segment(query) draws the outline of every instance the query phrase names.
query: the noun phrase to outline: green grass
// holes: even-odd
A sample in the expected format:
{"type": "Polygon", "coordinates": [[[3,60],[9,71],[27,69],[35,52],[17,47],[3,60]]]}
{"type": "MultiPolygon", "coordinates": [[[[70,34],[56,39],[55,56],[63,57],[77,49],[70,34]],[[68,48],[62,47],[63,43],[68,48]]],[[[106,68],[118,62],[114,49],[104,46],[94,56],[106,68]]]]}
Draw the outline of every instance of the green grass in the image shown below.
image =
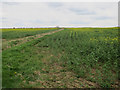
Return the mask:
{"type": "Polygon", "coordinates": [[[52,29],[48,28],[22,28],[24,29],[20,28],[22,29],[2,29],[2,38],[5,39],[9,40],[12,39],[21,38],[31,36],[38,34],[44,33],[52,31],[57,30],[57,28],[50,28],[52,29]]]}
{"type": "MultiPolygon", "coordinates": [[[[98,84],[100,88],[101,87],[114,87],[114,86],[118,80],[118,70],[119,72],[118,65],[119,56],[118,51],[118,30],[115,28],[80,28],[74,29],[76,28],[71,28],[69,29],[67,28],[63,31],[62,31],[55,33],[51,35],[47,35],[43,37],[18,46],[13,47],[2,52],[3,64],[2,66],[3,70],[3,84],[3,88],[7,88],[9,87],[13,88],[18,87],[47,87],[47,85],[42,85],[41,83],[33,84],[33,85],[28,82],[36,82],[38,79],[42,81],[48,81],[52,83],[58,77],[53,77],[52,82],[49,76],[49,72],[50,73],[56,72],[57,69],[53,69],[49,68],[54,66],[54,63],[57,63],[61,65],[64,69],[59,71],[59,73],[70,71],[68,72],[74,72],[76,78],[83,78],[98,84]],[[37,74],[35,74],[35,70],[40,72],[40,76],[37,74]],[[27,83],[23,83],[24,80],[27,83]]],[[[67,87],[65,83],[67,82],[63,81],[64,85],[64,87],[67,87]]],[[[63,87],[61,86],[57,86],[56,84],[56,87],[63,87]]]]}

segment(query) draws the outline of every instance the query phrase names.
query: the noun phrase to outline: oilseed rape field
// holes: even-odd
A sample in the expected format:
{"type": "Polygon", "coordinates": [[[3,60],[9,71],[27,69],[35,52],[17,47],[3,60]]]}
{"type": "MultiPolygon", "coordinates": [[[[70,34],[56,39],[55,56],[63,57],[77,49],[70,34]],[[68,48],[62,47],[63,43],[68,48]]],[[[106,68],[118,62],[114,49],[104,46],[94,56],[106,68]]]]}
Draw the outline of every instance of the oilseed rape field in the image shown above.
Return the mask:
{"type": "Polygon", "coordinates": [[[112,88],[118,88],[119,86],[119,79],[118,75],[119,71],[118,64],[119,56],[120,58],[118,51],[119,45],[118,28],[44,28],[42,29],[36,28],[32,29],[3,29],[2,32],[2,87],[5,88],[112,88]]]}

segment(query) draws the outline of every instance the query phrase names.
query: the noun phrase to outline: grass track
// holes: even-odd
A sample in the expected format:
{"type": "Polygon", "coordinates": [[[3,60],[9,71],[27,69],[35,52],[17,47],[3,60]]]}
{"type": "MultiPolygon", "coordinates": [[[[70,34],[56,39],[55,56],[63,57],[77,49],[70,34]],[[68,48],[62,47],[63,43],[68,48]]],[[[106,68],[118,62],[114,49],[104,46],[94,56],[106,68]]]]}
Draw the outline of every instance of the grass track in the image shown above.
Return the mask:
{"type": "Polygon", "coordinates": [[[26,37],[35,35],[45,33],[52,31],[54,31],[58,29],[56,28],[25,28],[21,29],[2,29],[2,39],[10,40],[13,39],[26,37]]]}
{"type": "MultiPolygon", "coordinates": [[[[9,40],[4,40],[3,38],[3,42],[2,45],[3,45],[2,50],[4,50],[8,48],[10,48],[14,46],[16,46],[29,41],[39,38],[43,37],[43,36],[55,33],[61,30],[64,30],[62,29],[55,30],[53,29],[48,30],[44,29],[47,31],[44,31],[40,30],[39,33],[35,34],[37,35],[32,34],[34,35],[30,34],[33,36],[22,37],[21,35],[19,36],[23,38],[17,38],[9,40]]],[[[31,30],[30,29],[29,32],[26,33],[31,33],[31,30]]],[[[36,32],[37,31],[32,31],[32,32],[36,32]]],[[[24,35],[24,32],[20,32],[23,33],[24,35]]],[[[17,34],[17,29],[16,32],[17,34]]],[[[6,32],[8,33],[7,30],[6,32]]],[[[3,35],[4,37],[4,32],[3,35]]],[[[12,31],[12,30],[11,29],[11,31],[12,31]]]]}

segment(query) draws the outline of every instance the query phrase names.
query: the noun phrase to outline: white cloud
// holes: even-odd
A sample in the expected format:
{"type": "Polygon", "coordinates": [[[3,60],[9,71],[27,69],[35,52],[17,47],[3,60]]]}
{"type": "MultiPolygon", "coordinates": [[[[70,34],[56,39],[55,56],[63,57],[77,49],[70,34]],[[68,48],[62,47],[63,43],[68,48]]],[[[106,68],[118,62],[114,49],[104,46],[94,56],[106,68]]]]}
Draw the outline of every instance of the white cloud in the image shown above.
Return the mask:
{"type": "Polygon", "coordinates": [[[110,2],[103,3],[101,2],[96,2],[94,3],[90,2],[84,3],[86,2],[4,2],[2,5],[3,8],[2,13],[3,27],[31,27],[50,26],[117,26],[118,22],[118,9],[117,2],[112,3],[110,2]]]}

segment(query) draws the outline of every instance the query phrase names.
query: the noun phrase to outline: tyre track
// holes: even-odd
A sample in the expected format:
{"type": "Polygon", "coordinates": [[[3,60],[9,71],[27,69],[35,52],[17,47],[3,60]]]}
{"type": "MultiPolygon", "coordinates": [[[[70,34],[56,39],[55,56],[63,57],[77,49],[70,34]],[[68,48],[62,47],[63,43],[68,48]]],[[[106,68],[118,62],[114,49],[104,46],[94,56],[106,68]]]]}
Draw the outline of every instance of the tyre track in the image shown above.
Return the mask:
{"type": "Polygon", "coordinates": [[[4,49],[3,47],[2,50],[5,50],[14,46],[18,46],[19,45],[30,41],[36,39],[44,37],[46,35],[50,35],[57,32],[64,30],[65,29],[58,29],[60,30],[53,31],[46,33],[38,34],[33,36],[23,37],[25,38],[20,38],[8,41],[4,40],[4,43],[7,43],[5,47],[4,45],[4,49]],[[9,43],[13,43],[11,42],[18,42],[16,45],[10,46],[9,43]],[[32,39],[31,40],[31,38],[32,38],[32,39]]]}

